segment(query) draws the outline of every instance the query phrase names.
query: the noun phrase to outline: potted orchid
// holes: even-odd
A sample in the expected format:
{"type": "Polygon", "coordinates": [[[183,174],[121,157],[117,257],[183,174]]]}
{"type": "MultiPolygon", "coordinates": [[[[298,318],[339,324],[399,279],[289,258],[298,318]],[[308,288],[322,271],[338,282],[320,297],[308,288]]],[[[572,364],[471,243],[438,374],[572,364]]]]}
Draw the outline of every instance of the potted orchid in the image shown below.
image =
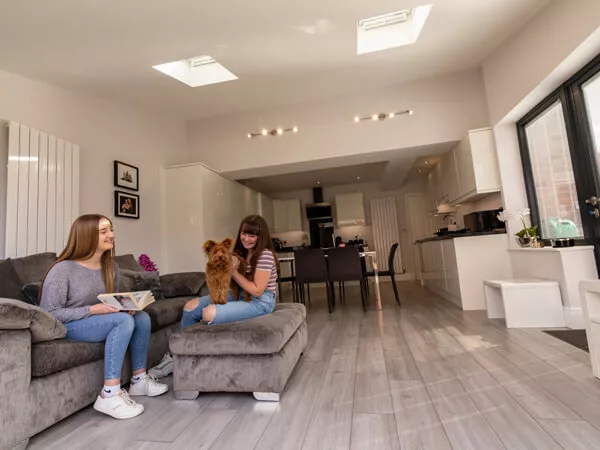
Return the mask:
{"type": "Polygon", "coordinates": [[[528,227],[525,220],[525,217],[530,215],[530,208],[522,208],[513,212],[501,211],[497,216],[498,220],[505,222],[518,216],[523,228],[515,234],[519,243],[523,247],[527,247],[532,245],[537,239],[537,226],[532,226],[528,227]]]}

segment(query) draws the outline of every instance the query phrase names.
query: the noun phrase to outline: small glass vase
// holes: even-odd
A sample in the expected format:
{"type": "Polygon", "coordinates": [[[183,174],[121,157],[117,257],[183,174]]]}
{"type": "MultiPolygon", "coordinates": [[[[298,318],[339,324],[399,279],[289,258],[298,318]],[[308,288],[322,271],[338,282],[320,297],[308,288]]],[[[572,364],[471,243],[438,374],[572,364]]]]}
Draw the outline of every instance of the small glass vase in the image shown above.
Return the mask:
{"type": "Polygon", "coordinates": [[[517,240],[520,246],[525,248],[531,246],[533,241],[532,237],[528,236],[521,237],[517,236],[517,240]]]}

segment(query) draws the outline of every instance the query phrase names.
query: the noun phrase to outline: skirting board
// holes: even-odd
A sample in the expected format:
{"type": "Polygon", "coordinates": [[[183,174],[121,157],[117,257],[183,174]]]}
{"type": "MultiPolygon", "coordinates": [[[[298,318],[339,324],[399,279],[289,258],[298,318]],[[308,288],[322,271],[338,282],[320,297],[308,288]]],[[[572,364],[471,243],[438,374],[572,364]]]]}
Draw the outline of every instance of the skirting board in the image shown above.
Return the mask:
{"type": "Polygon", "coordinates": [[[582,307],[563,307],[566,325],[569,329],[585,329],[585,326],[582,307]]]}

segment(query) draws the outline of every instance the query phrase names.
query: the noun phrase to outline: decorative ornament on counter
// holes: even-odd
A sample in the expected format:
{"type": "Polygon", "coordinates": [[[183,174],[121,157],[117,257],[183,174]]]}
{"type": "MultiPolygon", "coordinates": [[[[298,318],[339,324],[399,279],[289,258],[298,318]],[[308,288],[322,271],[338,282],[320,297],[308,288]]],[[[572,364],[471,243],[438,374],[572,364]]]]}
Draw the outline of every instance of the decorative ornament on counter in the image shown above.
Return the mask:
{"type": "Polygon", "coordinates": [[[497,216],[498,220],[505,222],[511,219],[518,217],[523,227],[522,229],[515,234],[518,242],[521,247],[525,247],[540,248],[544,246],[538,241],[537,230],[537,225],[535,225],[528,227],[525,220],[525,216],[530,216],[531,213],[529,208],[522,208],[511,212],[507,211],[501,211],[497,216]]]}

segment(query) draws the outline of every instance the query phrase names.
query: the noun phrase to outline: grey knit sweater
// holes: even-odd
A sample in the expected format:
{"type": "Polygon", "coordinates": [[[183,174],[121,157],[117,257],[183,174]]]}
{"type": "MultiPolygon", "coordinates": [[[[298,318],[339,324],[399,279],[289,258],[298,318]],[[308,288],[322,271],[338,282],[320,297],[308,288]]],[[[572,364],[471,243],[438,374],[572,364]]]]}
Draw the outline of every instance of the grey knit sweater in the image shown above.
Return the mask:
{"type": "MultiPolygon", "coordinates": [[[[85,267],[73,260],[66,260],[58,263],[50,270],[44,282],[40,304],[42,308],[55,316],[60,322],[65,323],[85,318],[91,315],[89,307],[99,302],[97,295],[107,292],[102,277],[101,269],[93,270],[85,267]]],[[[119,287],[119,273],[117,263],[114,261],[115,271],[115,287],[119,287]]]]}

